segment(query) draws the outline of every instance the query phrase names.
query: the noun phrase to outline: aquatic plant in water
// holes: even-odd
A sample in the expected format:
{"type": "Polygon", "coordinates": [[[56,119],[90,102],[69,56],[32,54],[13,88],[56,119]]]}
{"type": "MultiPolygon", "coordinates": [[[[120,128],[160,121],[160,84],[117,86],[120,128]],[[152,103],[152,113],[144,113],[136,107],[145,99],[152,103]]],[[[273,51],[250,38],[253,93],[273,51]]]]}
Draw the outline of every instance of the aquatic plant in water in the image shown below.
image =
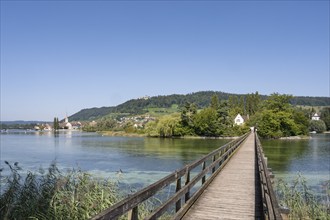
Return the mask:
{"type": "Polygon", "coordinates": [[[301,219],[314,219],[325,220],[330,219],[330,204],[329,200],[330,194],[330,180],[326,181],[321,185],[323,190],[322,194],[318,194],[314,191],[307,185],[306,178],[299,173],[290,184],[282,179],[278,179],[276,186],[276,190],[279,201],[281,206],[289,208],[290,211],[289,218],[294,220],[301,219]]]}
{"type": "Polygon", "coordinates": [[[51,164],[47,171],[41,169],[35,173],[29,171],[23,175],[17,162],[12,165],[6,161],[6,164],[10,170],[10,174],[6,176],[1,175],[4,169],[0,170],[1,185],[0,206],[0,219],[88,219],[118,201],[118,191],[117,186],[113,181],[97,179],[89,174],[80,170],[73,170],[63,173],[57,168],[55,163],[51,164]]]}

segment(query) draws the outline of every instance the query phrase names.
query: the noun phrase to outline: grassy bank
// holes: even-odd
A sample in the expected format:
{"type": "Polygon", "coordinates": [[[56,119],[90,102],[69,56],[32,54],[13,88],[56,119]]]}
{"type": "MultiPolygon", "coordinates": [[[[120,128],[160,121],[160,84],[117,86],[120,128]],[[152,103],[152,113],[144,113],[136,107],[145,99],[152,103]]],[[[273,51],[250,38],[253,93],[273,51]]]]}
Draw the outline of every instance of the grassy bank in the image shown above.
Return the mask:
{"type": "Polygon", "coordinates": [[[148,136],[146,134],[134,133],[128,133],[124,131],[99,131],[96,133],[98,133],[105,136],[114,136],[131,137],[144,137],[148,136]]]}
{"type": "MultiPolygon", "coordinates": [[[[124,131],[99,131],[96,133],[98,133],[105,136],[109,136],[128,137],[149,137],[160,138],[159,136],[148,136],[147,134],[135,133],[128,133],[124,131]]],[[[240,136],[230,137],[210,137],[200,136],[187,135],[183,136],[171,137],[166,137],[165,138],[171,138],[188,139],[234,139],[239,137],[240,136]]],[[[164,138],[164,137],[161,137],[161,138],[164,138]]]]}

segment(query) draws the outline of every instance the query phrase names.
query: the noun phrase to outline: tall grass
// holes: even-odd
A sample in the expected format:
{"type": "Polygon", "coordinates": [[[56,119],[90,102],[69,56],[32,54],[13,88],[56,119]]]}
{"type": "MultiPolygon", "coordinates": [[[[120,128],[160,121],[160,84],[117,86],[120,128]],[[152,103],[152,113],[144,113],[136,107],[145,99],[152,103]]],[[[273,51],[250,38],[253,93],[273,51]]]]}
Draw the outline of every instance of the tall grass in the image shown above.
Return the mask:
{"type": "MultiPolygon", "coordinates": [[[[119,191],[118,184],[114,181],[96,178],[89,174],[78,169],[71,170],[64,173],[59,170],[54,162],[52,163],[47,170],[41,169],[37,172],[25,172],[19,167],[18,163],[11,164],[6,161],[5,162],[9,171],[9,175],[2,175],[5,169],[0,169],[1,190],[0,193],[0,219],[3,220],[11,219],[60,220],[66,219],[79,220],[89,219],[117,202],[124,197],[119,191]]],[[[156,206],[163,202],[156,197],[152,198],[139,205],[139,219],[145,218],[154,210],[156,206]]],[[[170,214],[164,214],[160,219],[170,219],[170,214]]],[[[120,217],[119,220],[127,219],[127,214],[120,217]]],[[[131,193],[135,192],[132,189],[131,193]]]]}
{"type": "Polygon", "coordinates": [[[97,179],[89,174],[80,170],[72,170],[65,173],[60,172],[53,162],[47,170],[40,169],[38,173],[29,172],[22,174],[21,169],[17,163],[11,164],[6,161],[10,174],[6,176],[2,176],[3,169],[0,170],[1,185],[0,206],[0,219],[79,219],[88,219],[117,202],[119,198],[117,185],[113,181],[97,179]]]}
{"type": "Polygon", "coordinates": [[[330,180],[323,183],[321,188],[322,192],[315,192],[307,185],[306,178],[299,173],[291,183],[286,182],[280,178],[277,182],[276,187],[278,198],[282,207],[286,207],[290,209],[289,219],[296,220],[304,219],[321,220],[330,220],[330,204],[329,200],[330,194],[330,180]]]}

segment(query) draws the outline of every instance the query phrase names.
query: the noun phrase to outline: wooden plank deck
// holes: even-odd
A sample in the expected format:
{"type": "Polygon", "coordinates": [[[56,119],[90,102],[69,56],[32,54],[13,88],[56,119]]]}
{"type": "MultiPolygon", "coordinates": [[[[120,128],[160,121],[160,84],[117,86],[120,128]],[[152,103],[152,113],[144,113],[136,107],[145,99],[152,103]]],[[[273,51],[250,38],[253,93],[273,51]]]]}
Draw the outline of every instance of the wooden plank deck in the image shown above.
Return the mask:
{"type": "Polygon", "coordinates": [[[182,219],[189,220],[201,219],[205,220],[210,219],[247,219],[262,219],[261,211],[262,209],[261,204],[259,180],[256,166],[254,134],[252,132],[247,139],[228,163],[207,188],[200,197],[185,215],[182,219]]]}

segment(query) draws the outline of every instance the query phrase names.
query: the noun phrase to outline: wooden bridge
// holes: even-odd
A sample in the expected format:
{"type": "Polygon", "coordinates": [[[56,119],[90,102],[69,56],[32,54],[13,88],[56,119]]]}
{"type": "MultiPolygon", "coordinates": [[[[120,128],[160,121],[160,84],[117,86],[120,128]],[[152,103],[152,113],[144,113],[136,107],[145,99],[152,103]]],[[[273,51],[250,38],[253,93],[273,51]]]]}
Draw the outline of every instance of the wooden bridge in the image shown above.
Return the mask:
{"type": "Polygon", "coordinates": [[[204,157],[169,175],[125,199],[92,218],[93,220],[100,219],[118,219],[126,215],[129,220],[146,219],[157,219],[166,216],[170,216],[169,219],[199,220],[218,219],[282,219],[279,207],[272,187],[271,178],[272,176],[267,166],[260,142],[256,133],[252,132],[244,135],[215,150],[204,157]],[[154,196],[165,188],[165,187],[174,186],[175,190],[170,197],[153,209],[149,216],[141,216],[138,210],[142,203],[154,196]]]}

